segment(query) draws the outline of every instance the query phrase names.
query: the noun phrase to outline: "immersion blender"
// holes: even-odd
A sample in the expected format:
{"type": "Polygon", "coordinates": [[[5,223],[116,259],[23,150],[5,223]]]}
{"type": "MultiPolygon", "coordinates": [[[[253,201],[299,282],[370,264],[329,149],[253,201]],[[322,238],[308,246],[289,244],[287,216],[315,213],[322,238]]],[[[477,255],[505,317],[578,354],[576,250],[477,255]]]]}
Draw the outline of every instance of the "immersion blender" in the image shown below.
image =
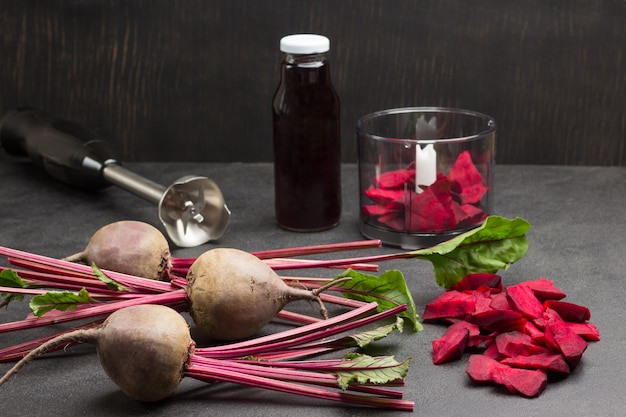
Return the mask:
{"type": "Polygon", "coordinates": [[[158,205],[158,215],[168,235],[174,244],[181,247],[193,247],[219,238],[227,227],[230,215],[222,194],[215,182],[205,177],[191,175],[180,178],[168,187],[160,185],[124,168],[116,158],[110,145],[92,132],[73,122],[56,118],[39,110],[26,108],[10,111],[0,121],[0,145],[9,155],[26,156],[50,175],[58,180],[82,189],[95,190],[113,184],[158,205]]]}

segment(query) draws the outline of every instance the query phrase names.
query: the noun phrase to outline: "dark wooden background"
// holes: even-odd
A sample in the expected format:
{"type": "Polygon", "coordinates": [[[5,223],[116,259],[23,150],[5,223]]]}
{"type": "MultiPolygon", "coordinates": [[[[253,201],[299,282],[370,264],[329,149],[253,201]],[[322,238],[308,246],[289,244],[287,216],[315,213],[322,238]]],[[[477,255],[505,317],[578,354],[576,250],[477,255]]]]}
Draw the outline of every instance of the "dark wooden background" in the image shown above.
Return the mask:
{"type": "Polygon", "coordinates": [[[449,106],[475,110],[492,115],[498,122],[497,163],[605,165],[626,165],[626,0],[318,0],[312,1],[278,0],[0,0],[0,113],[22,105],[34,106],[74,120],[106,136],[120,152],[122,161],[271,161],[271,98],[278,80],[279,40],[282,35],[298,32],[318,32],[330,37],[333,79],[342,101],[342,149],[344,161],[356,161],[354,125],[359,116],[381,109],[408,106],[449,106]]]}

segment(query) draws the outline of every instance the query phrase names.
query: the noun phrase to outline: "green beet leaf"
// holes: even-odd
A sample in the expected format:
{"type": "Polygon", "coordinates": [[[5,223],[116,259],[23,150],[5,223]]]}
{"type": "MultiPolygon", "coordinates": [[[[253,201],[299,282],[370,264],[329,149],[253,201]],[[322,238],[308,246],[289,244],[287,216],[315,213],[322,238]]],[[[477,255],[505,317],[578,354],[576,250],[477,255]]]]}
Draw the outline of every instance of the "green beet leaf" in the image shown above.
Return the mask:
{"type": "Polygon", "coordinates": [[[88,292],[83,288],[77,293],[73,293],[69,291],[50,291],[32,298],[29,305],[32,312],[35,316],[40,317],[52,310],[58,310],[63,311],[75,309],[79,304],[90,304],[95,302],[95,300],[91,298],[88,292]]]}
{"type": "Polygon", "coordinates": [[[345,360],[336,366],[341,369],[334,370],[337,376],[337,382],[342,389],[347,389],[350,384],[386,384],[394,381],[403,379],[407,374],[411,358],[401,362],[396,361],[393,356],[375,357],[355,353],[346,355],[345,360]]]}
{"type": "Polygon", "coordinates": [[[468,274],[481,272],[492,273],[507,269],[510,265],[523,257],[528,249],[528,240],[525,233],[531,228],[527,221],[518,217],[513,220],[498,216],[489,216],[481,226],[432,247],[409,252],[416,257],[429,260],[433,264],[436,281],[441,287],[450,288],[468,274]]]}
{"type": "MultiPolygon", "coordinates": [[[[6,269],[0,272],[0,287],[21,288],[27,288],[28,286],[24,280],[22,280],[14,270],[6,269]]],[[[20,294],[0,293],[3,300],[2,305],[6,305],[12,301],[23,301],[24,295],[20,294]]]]}
{"type": "Polygon", "coordinates": [[[402,333],[403,329],[403,325],[404,321],[401,317],[397,316],[395,322],[390,324],[378,327],[374,329],[362,332],[348,336],[347,337],[355,341],[356,345],[361,348],[364,348],[372,342],[379,340],[389,335],[392,331],[396,330],[402,333]]]}
{"type": "Polygon", "coordinates": [[[401,271],[395,270],[389,270],[378,276],[363,273],[348,269],[336,278],[340,279],[348,277],[352,279],[345,281],[338,281],[336,286],[344,289],[344,297],[351,299],[367,302],[377,302],[378,306],[378,311],[383,311],[403,304],[407,304],[407,310],[400,315],[413,323],[413,331],[421,331],[423,328],[419,320],[415,303],[401,271]]]}
{"type": "Polygon", "coordinates": [[[106,284],[108,289],[123,292],[128,290],[127,288],[112,279],[105,274],[93,263],[92,263],[91,267],[95,275],[98,279],[106,284]]]}
{"type": "Polygon", "coordinates": [[[334,346],[338,348],[343,348],[356,347],[363,348],[373,342],[384,338],[396,329],[402,334],[404,321],[401,317],[396,316],[396,321],[392,323],[377,327],[377,328],[345,336],[335,340],[323,342],[326,344],[334,346]]]}

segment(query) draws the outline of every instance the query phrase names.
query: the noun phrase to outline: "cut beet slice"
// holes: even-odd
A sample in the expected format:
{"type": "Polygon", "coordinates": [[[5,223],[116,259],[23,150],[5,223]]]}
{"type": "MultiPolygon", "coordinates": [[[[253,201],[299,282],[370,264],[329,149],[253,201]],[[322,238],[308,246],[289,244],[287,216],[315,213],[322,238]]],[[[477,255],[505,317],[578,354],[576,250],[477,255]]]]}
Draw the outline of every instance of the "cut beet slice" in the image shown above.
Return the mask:
{"type": "Polygon", "coordinates": [[[476,306],[475,304],[474,315],[485,311],[492,310],[491,304],[492,298],[491,300],[491,295],[487,287],[483,287],[482,290],[471,291],[470,294],[472,294],[476,300],[476,306]]]}
{"type": "Polygon", "coordinates": [[[469,319],[470,321],[489,331],[502,332],[517,330],[522,330],[525,326],[526,319],[519,312],[511,310],[490,310],[472,315],[469,319]]]}
{"type": "Polygon", "coordinates": [[[504,385],[511,393],[519,393],[528,397],[536,397],[544,391],[547,385],[547,375],[545,371],[514,368],[501,364],[501,367],[495,368],[492,373],[492,378],[495,383],[504,385]]]}
{"type": "Polygon", "coordinates": [[[542,277],[534,280],[525,281],[521,283],[526,285],[530,287],[533,291],[538,299],[542,302],[548,299],[559,300],[565,298],[566,294],[561,290],[555,286],[552,281],[542,277]]]}
{"type": "Polygon", "coordinates": [[[510,392],[517,393],[530,397],[534,397],[540,394],[545,388],[547,384],[547,375],[544,371],[513,368],[497,361],[484,355],[475,354],[470,356],[466,372],[473,381],[478,382],[493,382],[497,384],[504,385],[510,392]]]}
{"type": "Polygon", "coordinates": [[[535,355],[523,356],[517,356],[505,358],[500,361],[502,364],[506,364],[515,367],[529,369],[540,369],[549,372],[570,373],[570,368],[562,354],[551,352],[544,352],[535,355]]]}
{"type": "Polygon", "coordinates": [[[587,342],[566,325],[559,315],[553,310],[547,308],[544,314],[545,328],[544,332],[546,344],[561,352],[572,370],[577,365],[587,347],[587,342]]]}
{"type": "Polygon", "coordinates": [[[470,332],[465,326],[459,325],[461,322],[450,326],[440,338],[433,340],[432,345],[433,352],[432,357],[432,362],[436,365],[451,361],[460,358],[465,350],[470,336],[470,332]]]}
{"type": "Polygon", "coordinates": [[[524,284],[518,284],[506,287],[506,293],[510,304],[513,309],[520,312],[525,317],[531,319],[539,318],[543,316],[543,304],[538,300],[533,291],[530,287],[524,284]]]}
{"type": "Polygon", "coordinates": [[[468,203],[476,203],[480,201],[486,192],[487,190],[484,183],[484,179],[474,164],[468,151],[464,151],[459,154],[453,166],[450,170],[448,177],[451,181],[458,183],[462,189],[461,194],[461,199],[463,204],[468,203]]]}
{"type": "Polygon", "coordinates": [[[524,332],[529,335],[533,343],[537,345],[544,345],[544,332],[540,329],[531,321],[527,321],[525,325],[524,332]]]}
{"type": "Polygon", "coordinates": [[[492,294],[491,297],[491,302],[490,306],[492,309],[499,310],[511,310],[511,307],[507,296],[505,292],[501,292],[501,293],[492,294]]]}
{"type": "Polygon", "coordinates": [[[581,323],[586,321],[590,319],[590,311],[587,307],[572,303],[563,301],[553,300],[546,300],[544,303],[544,308],[549,308],[557,312],[564,321],[571,322],[581,323]]]}
{"type": "Polygon", "coordinates": [[[511,332],[500,333],[495,339],[496,344],[499,352],[506,357],[525,356],[549,352],[545,347],[534,344],[531,337],[527,334],[520,331],[513,331],[511,332]]]}
{"type": "Polygon", "coordinates": [[[497,360],[481,354],[474,354],[469,356],[466,372],[471,379],[476,382],[492,382],[492,373],[494,368],[502,365],[497,360]]]}
{"type": "Polygon", "coordinates": [[[405,169],[398,169],[400,170],[388,171],[381,174],[376,178],[376,182],[380,188],[396,188],[400,187],[405,183],[415,177],[415,170],[405,169]]]}
{"type": "Polygon", "coordinates": [[[403,197],[405,191],[401,189],[394,189],[394,190],[378,188],[379,187],[370,186],[365,192],[366,196],[375,202],[383,206],[393,201],[403,197]]]}
{"type": "Polygon", "coordinates": [[[568,322],[564,322],[567,327],[568,327],[585,340],[588,341],[600,341],[600,332],[594,324],[590,323],[582,323],[568,322]]]}
{"type": "Polygon", "coordinates": [[[495,343],[491,343],[482,353],[482,354],[491,358],[498,361],[507,358],[499,352],[497,344],[495,343]]]}
{"type": "Polygon", "coordinates": [[[476,301],[473,295],[452,290],[444,292],[434,300],[427,304],[422,318],[424,320],[430,320],[446,318],[462,318],[474,312],[476,301]]]}
{"type": "Polygon", "coordinates": [[[419,194],[412,194],[410,204],[410,210],[407,210],[409,230],[413,232],[425,231],[429,232],[438,233],[454,229],[457,223],[454,212],[451,207],[452,203],[452,196],[450,192],[452,185],[445,177],[441,177],[419,194]]]}
{"type": "Polygon", "coordinates": [[[500,275],[487,273],[474,273],[467,275],[453,286],[451,289],[459,291],[471,290],[475,290],[481,287],[485,286],[487,287],[502,290],[502,280],[500,275]]]}

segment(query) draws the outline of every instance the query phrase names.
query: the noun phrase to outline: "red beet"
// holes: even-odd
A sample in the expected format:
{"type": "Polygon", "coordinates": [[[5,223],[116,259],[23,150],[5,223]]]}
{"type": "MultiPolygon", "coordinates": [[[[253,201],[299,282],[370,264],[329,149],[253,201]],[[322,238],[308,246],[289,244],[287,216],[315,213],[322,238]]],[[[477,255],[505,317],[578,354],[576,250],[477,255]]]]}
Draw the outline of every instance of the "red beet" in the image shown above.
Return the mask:
{"type": "Polygon", "coordinates": [[[478,382],[492,382],[500,385],[504,385],[510,392],[522,394],[529,397],[534,397],[539,395],[545,388],[547,384],[547,376],[545,372],[538,370],[519,369],[510,367],[484,355],[475,354],[470,356],[466,372],[473,381],[478,382]]]}
{"type": "Polygon", "coordinates": [[[546,300],[544,303],[544,308],[549,308],[557,312],[564,321],[581,323],[586,321],[590,319],[590,311],[587,307],[576,304],[563,301],[553,300],[546,300]]]}
{"type": "Polygon", "coordinates": [[[490,308],[498,310],[511,310],[511,306],[507,295],[504,291],[500,293],[494,294],[491,295],[491,299],[490,308]]]}
{"type": "Polygon", "coordinates": [[[547,308],[544,314],[545,326],[545,336],[546,344],[561,352],[572,369],[575,368],[587,347],[587,342],[566,325],[559,315],[553,310],[547,308]]]}
{"type": "Polygon", "coordinates": [[[482,198],[488,189],[484,184],[484,179],[472,161],[469,151],[465,151],[460,153],[449,173],[448,178],[452,181],[457,182],[462,190],[461,197],[463,203],[478,203],[482,198]]]}
{"type": "Polygon", "coordinates": [[[545,372],[540,370],[534,370],[515,368],[509,367],[505,365],[501,365],[501,367],[495,368],[492,374],[493,383],[504,385],[511,393],[519,393],[528,397],[536,397],[544,391],[547,385],[547,376],[545,372]]]}
{"type": "Polygon", "coordinates": [[[536,297],[542,302],[549,299],[558,300],[565,298],[566,294],[561,290],[555,286],[554,286],[553,282],[542,277],[534,280],[525,281],[521,283],[530,287],[533,291],[536,297]]]}
{"type": "Polygon", "coordinates": [[[599,331],[596,326],[591,323],[582,323],[568,322],[564,322],[564,324],[584,339],[588,341],[600,341],[600,335],[599,331]]]}
{"type": "Polygon", "coordinates": [[[467,275],[453,286],[450,289],[460,291],[471,290],[475,290],[479,288],[484,286],[495,289],[502,290],[502,283],[501,276],[496,274],[484,273],[474,273],[467,275]]]}
{"type": "Polygon", "coordinates": [[[526,320],[524,318],[521,313],[513,310],[489,310],[471,316],[470,321],[489,331],[504,332],[522,329],[525,325],[526,320]]]}
{"type": "Polygon", "coordinates": [[[501,333],[495,338],[495,342],[498,349],[498,352],[507,357],[524,356],[533,355],[541,353],[547,353],[547,348],[534,344],[531,337],[521,331],[513,331],[511,332],[501,333]]]}
{"type": "Polygon", "coordinates": [[[589,310],[585,307],[561,301],[565,294],[550,281],[543,278],[501,288],[501,282],[490,274],[473,274],[464,278],[451,290],[447,291],[426,306],[425,317],[453,323],[442,337],[433,342],[433,362],[439,364],[459,357],[470,348],[484,347],[483,355],[471,355],[467,371],[473,381],[492,382],[506,386],[510,391],[533,397],[540,394],[545,387],[548,372],[566,374],[577,365],[587,345],[586,340],[600,340],[599,330],[592,324],[587,322],[590,316],[589,310]],[[570,321],[564,321],[556,310],[561,311],[570,321]],[[478,327],[469,327],[467,323],[478,327]]]}
{"type": "Polygon", "coordinates": [[[94,233],[86,246],[82,251],[68,257],[64,259],[73,262],[82,262],[88,264],[94,264],[99,268],[156,280],[168,280],[171,267],[171,254],[167,239],[159,230],[149,224],[137,221],[126,220],[112,223],[104,226],[94,233]]]}
{"type": "Polygon", "coordinates": [[[506,293],[510,304],[513,309],[521,313],[525,317],[531,319],[539,318],[543,316],[543,307],[541,303],[534,294],[532,289],[528,286],[523,284],[518,284],[516,285],[508,286],[506,289],[506,293]]]}
{"type": "Polygon", "coordinates": [[[476,301],[473,295],[451,290],[444,292],[434,300],[426,305],[424,313],[421,318],[424,320],[430,320],[446,318],[461,318],[474,312],[476,301]]]}
{"type": "Polygon", "coordinates": [[[403,169],[398,170],[385,172],[380,174],[376,179],[377,185],[382,188],[394,188],[402,186],[406,182],[411,180],[415,178],[415,170],[403,169]]]}
{"type": "Polygon", "coordinates": [[[547,352],[545,352],[526,356],[522,355],[513,357],[503,358],[500,363],[509,365],[515,367],[529,369],[540,369],[549,372],[570,373],[570,368],[563,356],[559,353],[547,352]]]}
{"type": "Polygon", "coordinates": [[[491,293],[487,287],[479,287],[481,288],[470,293],[475,297],[476,301],[474,312],[476,314],[487,311],[493,310],[492,303],[491,293]]]}
{"type": "Polygon", "coordinates": [[[433,351],[432,360],[435,365],[453,360],[461,357],[467,345],[470,335],[470,331],[465,327],[459,324],[463,322],[459,322],[450,326],[442,336],[432,342],[432,347],[433,351]]]}

